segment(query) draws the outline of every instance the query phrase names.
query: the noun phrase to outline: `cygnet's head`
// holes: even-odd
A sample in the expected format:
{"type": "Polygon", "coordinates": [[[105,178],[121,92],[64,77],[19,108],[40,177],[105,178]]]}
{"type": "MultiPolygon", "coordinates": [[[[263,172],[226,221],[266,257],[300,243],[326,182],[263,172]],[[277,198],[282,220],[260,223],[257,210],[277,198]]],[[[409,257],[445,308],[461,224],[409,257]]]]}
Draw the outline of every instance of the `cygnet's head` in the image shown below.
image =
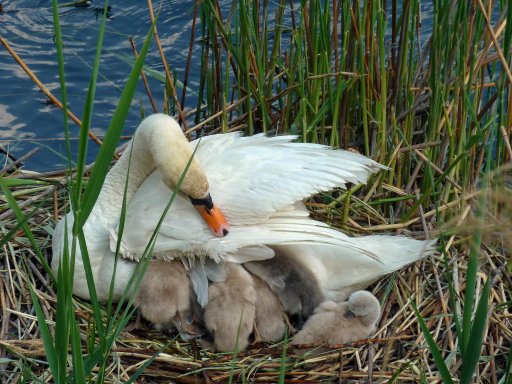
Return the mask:
{"type": "Polygon", "coordinates": [[[355,292],[351,294],[348,300],[348,310],[367,324],[375,324],[380,316],[380,304],[378,300],[374,295],[367,291],[361,290],[355,292]]]}
{"type": "Polygon", "coordinates": [[[314,314],[306,323],[303,329],[297,333],[292,342],[294,344],[328,343],[332,345],[343,344],[367,338],[373,331],[380,315],[380,306],[379,302],[370,292],[362,291],[353,292],[347,302],[342,302],[338,303],[327,301],[317,307],[314,314]]]}
{"type": "Polygon", "coordinates": [[[143,317],[151,322],[158,329],[164,329],[174,325],[178,325],[183,315],[191,310],[191,297],[192,293],[189,279],[185,270],[181,263],[174,261],[170,262],[151,260],[138,288],[134,301],[134,305],[139,308],[143,317]]]}

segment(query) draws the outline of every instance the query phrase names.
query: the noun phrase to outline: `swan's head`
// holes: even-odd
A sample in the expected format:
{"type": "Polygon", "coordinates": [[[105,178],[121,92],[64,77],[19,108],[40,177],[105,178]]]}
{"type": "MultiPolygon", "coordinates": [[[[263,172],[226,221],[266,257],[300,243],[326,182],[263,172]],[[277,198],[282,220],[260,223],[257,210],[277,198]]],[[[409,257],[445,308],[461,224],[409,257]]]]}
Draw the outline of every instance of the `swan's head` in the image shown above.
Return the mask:
{"type": "Polygon", "coordinates": [[[154,162],[161,174],[163,182],[173,190],[180,184],[180,191],[187,195],[196,209],[215,235],[221,237],[227,235],[229,230],[229,225],[223,214],[214,204],[210,195],[207,177],[199,162],[196,158],[192,147],[184,135],[178,123],[170,116],[163,114],[154,114],[145,119],[138,128],[137,135],[143,136],[146,145],[150,148],[154,162]],[[190,164],[187,170],[188,163],[192,157],[190,164]],[[182,173],[186,174],[182,180],[182,173]]]}

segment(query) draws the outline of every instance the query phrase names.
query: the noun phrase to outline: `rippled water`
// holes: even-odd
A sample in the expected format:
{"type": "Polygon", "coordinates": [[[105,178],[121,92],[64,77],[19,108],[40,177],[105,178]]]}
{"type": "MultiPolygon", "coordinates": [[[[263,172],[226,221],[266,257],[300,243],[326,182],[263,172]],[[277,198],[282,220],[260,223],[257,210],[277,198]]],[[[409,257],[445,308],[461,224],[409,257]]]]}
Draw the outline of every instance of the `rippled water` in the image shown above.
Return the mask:
{"type": "MultiPolygon", "coordinates": [[[[35,147],[40,147],[39,151],[25,163],[28,169],[43,171],[65,167],[66,162],[62,156],[65,152],[62,112],[55,106],[47,103],[46,97],[0,44],[0,146],[18,158],[35,147]]],[[[150,20],[146,2],[141,0],[109,1],[112,7],[111,18],[107,22],[107,27],[94,108],[93,129],[96,134],[102,135],[107,127],[131,67],[129,63],[134,58],[127,36],[133,36],[139,51],[150,26],[150,20]]],[[[2,2],[4,11],[0,16],[0,33],[40,80],[60,100],[58,71],[54,41],[51,1],[16,0],[2,2]]],[[[100,17],[94,8],[73,8],[61,8],[60,12],[65,48],[65,67],[69,107],[80,118],[95,54],[100,17]]],[[[160,11],[158,31],[168,60],[181,78],[186,64],[193,10],[192,2],[165,0],[160,11]]],[[[148,111],[152,109],[143,87],[140,83],[126,123],[125,134],[131,134],[140,120],[140,103],[148,111]]],[[[163,73],[160,57],[154,43],[145,64],[163,73]]],[[[158,106],[162,106],[163,84],[149,76],[150,86],[158,106]]],[[[200,63],[192,63],[189,84],[194,88],[200,63]]],[[[91,142],[89,161],[93,161],[96,151],[95,144],[91,142]]],[[[70,122],[72,137],[78,137],[78,126],[70,122]]],[[[6,159],[0,155],[0,169],[6,159]]],[[[77,141],[73,139],[73,149],[76,149],[77,141]]]]}
{"type": "MultiPolygon", "coordinates": [[[[40,150],[24,163],[26,169],[45,171],[66,167],[62,112],[56,106],[49,104],[46,97],[0,44],[0,147],[19,157],[36,147],[40,150]]],[[[146,0],[110,0],[112,18],[108,19],[94,108],[93,132],[101,136],[108,125],[125,81],[130,71],[133,55],[127,36],[134,36],[139,51],[150,26],[146,0]]],[[[53,39],[53,24],[51,0],[1,0],[4,12],[0,14],[0,33],[48,89],[60,99],[56,51],[53,39]]],[[[60,14],[65,46],[65,68],[70,109],[80,118],[95,54],[100,17],[95,7],[85,8],[67,7],[60,10],[60,14]]],[[[178,79],[182,79],[186,63],[193,15],[193,1],[163,0],[158,23],[158,31],[169,63],[177,73],[178,79]]],[[[130,135],[140,120],[140,109],[141,103],[146,111],[151,111],[151,106],[141,81],[139,85],[123,134],[130,135]]],[[[163,105],[163,83],[149,77],[150,87],[159,108],[163,105]]],[[[163,73],[160,56],[153,42],[146,65],[163,73]]],[[[189,82],[190,89],[197,89],[197,82],[200,65],[197,59],[192,61],[189,82]]],[[[90,143],[88,162],[93,161],[97,149],[96,144],[90,143]]],[[[431,18],[431,5],[421,6],[426,19],[431,18]]],[[[78,138],[78,127],[70,121],[71,137],[78,138]]],[[[230,1],[220,1],[224,15],[228,12],[230,1]]],[[[187,106],[195,106],[193,92],[187,96],[187,106]]],[[[76,152],[77,140],[72,140],[72,151],[76,152]]],[[[6,158],[0,153],[0,169],[6,158]]],[[[96,4],[104,4],[103,0],[92,1],[96,4]]],[[[156,9],[160,1],[153,0],[156,9]]],[[[200,45],[196,44],[195,49],[200,51],[200,45]]],[[[428,21],[423,28],[428,30],[428,21]]],[[[196,51],[195,58],[200,56],[196,51]]]]}

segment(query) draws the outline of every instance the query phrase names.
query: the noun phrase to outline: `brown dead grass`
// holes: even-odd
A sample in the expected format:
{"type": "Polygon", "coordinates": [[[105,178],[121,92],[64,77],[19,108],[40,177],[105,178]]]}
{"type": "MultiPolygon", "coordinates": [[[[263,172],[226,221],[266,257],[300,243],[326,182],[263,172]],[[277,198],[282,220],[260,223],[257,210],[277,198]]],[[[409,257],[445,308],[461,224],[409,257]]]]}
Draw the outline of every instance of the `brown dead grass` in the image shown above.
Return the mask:
{"type": "MultiPolygon", "coordinates": [[[[382,302],[383,312],[378,329],[370,339],[332,349],[295,349],[286,351],[285,383],[345,382],[387,382],[392,378],[401,383],[417,382],[442,383],[413,311],[412,301],[416,303],[454,376],[461,364],[457,351],[458,343],[449,305],[449,294],[444,261],[440,253],[383,279],[370,288],[382,302]]],[[[34,286],[51,329],[54,321],[56,301],[49,277],[35,257],[22,230],[1,249],[0,268],[0,302],[1,306],[0,347],[0,370],[3,383],[43,380],[50,375],[45,359],[44,349],[27,285],[29,280],[34,286]]],[[[504,188],[490,193],[488,206],[493,209],[486,216],[477,294],[488,277],[492,279],[489,316],[481,359],[477,368],[476,382],[496,384],[503,375],[512,337],[512,315],[510,308],[512,285],[508,267],[510,256],[512,197],[509,189],[504,188]]],[[[212,353],[192,343],[183,342],[179,338],[170,344],[143,373],[139,383],[164,383],[227,382],[233,373],[234,382],[277,382],[282,361],[284,343],[273,345],[255,345],[237,355],[212,353]]],[[[335,224],[341,224],[352,233],[380,233],[391,230],[415,237],[438,235],[436,215],[425,211],[398,229],[365,205],[358,205],[353,197],[350,221],[342,223],[340,210],[316,201],[309,204],[315,216],[335,224]]],[[[38,204],[43,204],[29,220],[29,225],[50,262],[51,256],[51,230],[57,217],[67,210],[63,184],[59,178],[52,178],[49,187],[22,187],[13,189],[26,214],[38,204]]],[[[446,241],[445,246],[457,294],[464,297],[466,261],[469,238],[475,227],[473,211],[477,193],[471,193],[442,208],[452,217],[449,225],[442,226],[446,241]]],[[[174,336],[147,329],[132,334],[123,332],[112,349],[107,378],[112,383],[126,380],[174,336]]],[[[0,195],[0,231],[5,233],[15,225],[16,221],[11,211],[6,208],[5,200],[0,195]]],[[[87,302],[76,299],[74,304],[84,337],[91,312],[87,302]]]]}

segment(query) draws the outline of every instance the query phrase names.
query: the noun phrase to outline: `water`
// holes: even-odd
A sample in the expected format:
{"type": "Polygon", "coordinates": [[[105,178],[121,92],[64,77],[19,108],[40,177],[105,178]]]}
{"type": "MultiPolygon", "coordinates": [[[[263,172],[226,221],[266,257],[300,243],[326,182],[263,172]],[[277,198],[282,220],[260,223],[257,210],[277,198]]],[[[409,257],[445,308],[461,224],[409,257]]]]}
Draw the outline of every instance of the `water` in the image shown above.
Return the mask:
{"type": "MultiPolygon", "coordinates": [[[[41,149],[25,163],[25,168],[38,171],[61,169],[66,166],[63,124],[63,113],[55,106],[48,103],[46,97],[13,59],[4,47],[0,45],[0,147],[18,157],[37,147],[41,149]]],[[[101,137],[107,127],[131,68],[129,61],[134,58],[127,36],[133,36],[139,51],[151,25],[146,1],[137,0],[109,1],[112,7],[111,17],[108,21],[94,107],[93,132],[101,137]]],[[[53,41],[53,20],[51,2],[47,0],[13,0],[3,2],[4,13],[0,15],[0,33],[40,80],[60,100],[56,47],[53,41]]],[[[94,61],[101,16],[95,7],[84,8],[67,7],[60,10],[61,21],[65,48],[65,68],[69,107],[80,119],[94,61]]],[[[192,2],[166,0],[161,7],[158,31],[168,60],[181,80],[186,65],[193,11],[192,2]]],[[[144,109],[151,111],[151,105],[141,81],[126,123],[124,134],[131,134],[139,122],[141,103],[144,109]]],[[[156,44],[152,43],[146,63],[148,67],[164,73],[156,44]]],[[[163,83],[149,76],[150,88],[160,109],[163,104],[163,83]]],[[[191,63],[190,87],[197,89],[199,62],[191,63]]],[[[93,161],[98,146],[91,142],[88,161],[93,161]]],[[[71,136],[77,139],[79,128],[70,121],[71,136]]],[[[0,155],[0,169],[4,164],[6,156],[0,155]]],[[[72,151],[76,152],[77,140],[72,140],[72,151]]],[[[154,1],[155,10],[159,4],[154,1]]]]}
{"type": "MultiPolygon", "coordinates": [[[[52,105],[4,48],[0,45],[0,147],[17,158],[38,147],[38,152],[25,162],[25,169],[44,171],[64,168],[67,164],[64,156],[66,152],[63,127],[63,114],[56,106],[52,105]]],[[[93,132],[99,136],[103,135],[115,108],[123,86],[130,72],[133,56],[128,37],[133,35],[139,51],[150,27],[149,14],[145,0],[110,0],[111,14],[107,26],[94,107],[93,132]]],[[[1,0],[4,12],[0,16],[0,33],[40,80],[60,100],[56,50],[53,40],[53,21],[51,0],[1,0]]],[[[65,67],[69,105],[71,111],[80,118],[90,78],[91,69],[93,65],[101,16],[98,10],[104,0],[93,0],[95,7],[65,7],[60,9],[60,13],[65,49],[65,67]]],[[[158,23],[158,30],[164,50],[172,71],[176,71],[178,79],[182,80],[186,64],[193,14],[193,1],[163,0],[158,23]]],[[[141,106],[148,112],[153,111],[143,86],[140,82],[129,113],[123,135],[130,135],[139,123],[141,106]]],[[[200,66],[199,57],[200,44],[196,42],[189,78],[189,89],[197,91],[200,66]]],[[[163,66],[155,43],[153,42],[145,66],[164,74],[163,66]]],[[[149,84],[158,108],[163,107],[164,84],[160,81],[148,76],[149,84]]],[[[432,4],[422,5],[423,20],[421,36],[429,36],[431,29],[432,4]]],[[[77,152],[78,127],[70,121],[73,154],[77,152]]],[[[99,147],[92,141],[89,146],[88,162],[93,161],[99,147]]],[[[186,106],[192,107],[196,105],[194,92],[188,92],[186,106]]],[[[223,14],[228,14],[231,1],[220,1],[223,14]]],[[[0,168],[5,164],[5,156],[0,153],[0,168]]],[[[155,10],[161,2],[153,0],[155,10]]],[[[198,26],[196,40],[200,30],[198,26]]]]}

